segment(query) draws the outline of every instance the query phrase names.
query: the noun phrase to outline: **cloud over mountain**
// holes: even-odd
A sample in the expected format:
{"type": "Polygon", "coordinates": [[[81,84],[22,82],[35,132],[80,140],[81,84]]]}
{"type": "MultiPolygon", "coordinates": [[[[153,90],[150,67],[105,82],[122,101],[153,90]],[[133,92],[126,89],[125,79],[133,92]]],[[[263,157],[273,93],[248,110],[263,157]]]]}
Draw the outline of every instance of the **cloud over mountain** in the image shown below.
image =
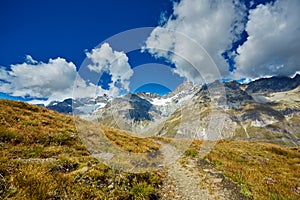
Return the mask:
{"type": "Polygon", "coordinates": [[[181,0],[178,4],[174,4],[174,11],[172,16],[167,20],[163,26],[163,28],[169,29],[171,31],[166,31],[159,28],[156,28],[146,42],[146,48],[148,48],[150,53],[154,54],[159,57],[165,57],[177,65],[175,72],[192,81],[196,81],[200,75],[205,76],[209,73],[211,66],[204,57],[209,57],[203,51],[199,51],[196,46],[187,44],[186,41],[179,38],[177,32],[184,34],[192,40],[196,42],[206,50],[218,67],[221,76],[227,76],[229,73],[228,67],[226,61],[221,54],[228,49],[230,49],[234,41],[238,40],[240,34],[243,30],[244,26],[241,22],[243,19],[245,14],[243,5],[234,3],[233,1],[221,0],[223,1],[194,0],[181,0]],[[194,65],[195,66],[188,66],[186,62],[163,51],[165,49],[173,51],[178,53],[194,65]],[[200,67],[200,73],[195,72],[195,68],[200,67]]]}
{"type": "Polygon", "coordinates": [[[182,0],[178,3],[174,3],[173,14],[168,18],[163,14],[162,21],[166,22],[152,32],[145,45],[149,52],[158,57],[165,57],[177,66],[175,72],[184,77],[192,81],[199,80],[199,75],[206,76],[210,73],[212,66],[204,58],[206,55],[194,46],[187,44],[185,40],[178,39],[176,32],[180,32],[196,42],[204,48],[216,64],[221,77],[238,79],[243,78],[249,78],[253,79],[265,76],[271,76],[278,75],[291,76],[300,70],[300,59],[299,55],[300,49],[300,25],[299,21],[300,15],[300,1],[294,0],[277,0],[274,2],[260,4],[254,1],[247,6],[244,1],[238,1],[234,0],[230,1],[224,0],[217,1],[201,0],[182,0]],[[179,53],[181,58],[169,54],[166,50],[179,53]],[[227,52],[227,58],[222,54],[227,52]],[[230,72],[229,68],[236,69],[230,72]],[[168,31],[161,29],[165,27],[168,31]]]}
{"type": "Polygon", "coordinates": [[[0,91],[9,94],[13,96],[29,96],[35,98],[64,99],[70,97],[74,81],[76,77],[76,69],[75,65],[71,62],[69,62],[62,58],[50,59],[47,63],[35,61],[32,57],[28,55],[25,62],[21,64],[14,64],[10,66],[10,70],[5,70],[4,67],[0,68],[0,79],[3,81],[0,85],[0,91]]]}
{"type": "MultiPolygon", "coordinates": [[[[172,72],[195,83],[213,81],[217,79],[238,79],[251,80],[266,76],[273,76],[278,75],[291,76],[300,71],[300,11],[300,0],[255,0],[251,1],[237,0],[220,0],[216,1],[204,0],[180,0],[173,4],[173,10],[162,12],[158,27],[154,28],[145,42],[144,49],[158,58],[166,58],[167,62],[162,59],[172,72]]],[[[25,97],[25,99],[36,99],[61,100],[72,97],[91,97],[105,93],[111,96],[116,96],[129,92],[130,81],[138,80],[133,75],[134,71],[130,66],[128,56],[121,50],[116,51],[110,46],[114,43],[104,43],[86,53],[86,60],[83,72],[75,66],[75,59],[68,61],[61,57],[53,58],[46,62],[37,61],[27,54],[25,63],[17,64],[2,64],[6,67],[0,67],[0,92],[10,96],[25,97]]],[[[149,62],[148,58],[141,56],[140,58],[133,52],[130,56],[131,62],[135,59],[136,63],[149,62]]],[[[150,80],[151,73],[144,75],[150,77],[147,81],[159,80],[158,78],[166,79],[160,67],[160,75],[150,80]]],[[[130,63],[135,67],[134,62],[130,63]]]]}
{"type": "Polygon", "coordinates": [[[47,100],[38,101],[34,100],[33,103],[49,103],[50,101],[57,100],[61,101],[67,98],[77,98],[94,97],[97,92],[101,94],[119,95],[122,90],[128,90],[129,80],[133,73],[133,71],[128,63],[128,58],[125,53],[121,52],[113,51],[109,44],[105,43],[99,48],[95,48],[90,52],[85,53],[92,62],[86,67],[93,72],[105,72],[110,74],[112,81],[108,90],[106,90],[94,83],[89,82],[87,79],[80,76],[77,71],[74,63],[66,61],[64,58],[59,58],[51,59],[47,62],[42,62],[34,60],[30,55],[26,55],[26,62],[19,64],[14,64],[10,65],[9,69],[4,67],[0,67],[0,92],[8,94],[12,96],[25,97],[32,99],[45,99],[47,100]]]}
{"type": "Polygon", "coordinates": [[[292,76],[296,71],[300,71],[300,21],[299,23],[300,15],[300,1],[296,0],[277,0],[272,4],[260,5],[255,9],[250,11],[249,20],[247,23],[246,30],[249,36],[244,44],[237,49],[236,66],[237,67],[236,76],[241,77],[255,78],[263,76],[281,75],[288,76],[292,76]]]}
{"type": "Polygon", "coordinates": [[[128,59],[127,55],[123,52],[114,51],[107,42],[98,47],[94,48],[91,52],[85,53],[92,63],[87,66],[89,70],[100,74],[104,72],[111,75],[111,83],[109,83],[109,93],[113,96],[118,95],[123,90],[129,91],[129,82],[130,84],[129,78],[133,75],[133,71],[128,63],[128,59]]]}

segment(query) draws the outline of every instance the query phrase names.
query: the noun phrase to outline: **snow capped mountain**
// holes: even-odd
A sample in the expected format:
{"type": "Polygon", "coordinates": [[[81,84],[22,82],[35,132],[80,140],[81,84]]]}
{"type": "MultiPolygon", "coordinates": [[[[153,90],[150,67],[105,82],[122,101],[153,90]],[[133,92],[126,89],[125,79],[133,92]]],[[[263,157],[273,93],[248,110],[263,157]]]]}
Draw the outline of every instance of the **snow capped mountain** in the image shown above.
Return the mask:
{"type": "Polygon", "coordinates": [[[257,80],[248,84],[241,84],[235,81],[225,82],[216,81],[208,84],[200,85],[195,85],[190,82],[185,82],[178,86],[174,91],[162,96],[156,94],[141,92],[134,94],[130,93],[116,98],[111,98],[106,95],[88,99],[67,99],[62,102],[52,102],[48,106],[48,108],[71,114],[73,108],[73,114],[78,115],[86,119],[96,121],[109,126],[115,127],[145,135],[161,135],[171,137],[180,137],[189,135],[200,139],[233,138],[252,140],[269,141],[271,140],[278,143],[284,143],[289,145],[299,143],[300,139],[299,130],[300,119],[299,88],[299,75],[292,78],[275,77],[257,80]],[[282,84],[277,82],[282,80],[282,84]],[[219,133],[214,136],[213,133],[219,133]]]}
{"type": "Polygon", "coordinates": [[[99,106],[95,109],[95,103],[93,107],[93,101],[86,101],[86,104],[75,108],[78,112],[77,113],[86,119],[98,121],[107,125],[113,126],[127,130],[133,130],[137,132],[144,132],[152,126],[156,126],[157,124],[162,122],[181,106],[191,99],[200,87],[199,85],[195,86],[190,82],[185,82],[180,85],[172,92],[163,96],[156,94],[141,92],[134,94],[130,93],[116,98],[111,99],[106,97],[100,97],[95,99],[99,106]],[[85,108],[84,112],[81,108],[85,108]]]}
{"type": "Polygon", "coordinates": [[[167,94],[163,96],[155,95],[144,93],[138,93],[139,97],[147,99],[157,110],[159,110],[164,117],[168,116],[172,113],[178,108],[192,98],[197,91],[202,86],[198,85],[195,85],[191,82],[186,81],[179,85],[174,91],[167,94]]]}
{"type": "Polygon", "coordinates": [[[45,107],[52,110],[55,110],[62,113],[78,115],[88,114],[96,110],[104,107],[110,99],[111,98],[106,95],[102,95],[104,96],[99,96],[95,98],[85,98],[71,99],[71,98],[63,100],[62,102],[56,101],[51,102],[50,104],[45,107]]]}
{"type": "MultiPolygon", "coordinates": [[[[138,104],[144,105],[147,101],[151,107],[151,111],[155,110],[156,114],[154,112],[153,116],[158,115],[168,116],[173,112],[179,107],[191,98],[201,86],[199,85],[195,86],[190,82],[185,82],[180,85],[172,92],[168,93],[167,95],[161,96],[157,94],[150,93],[140,92],[136,94],[129,94],[119,97],[113,99],[107,95],[99,96],[95,98],[68,99],[61,102],[57,101],[52,102],[46,107],[63,113],[78,115],[82,115],[100,113],[104,110],[110,107],[112,104],[117,107],[124,104],[125,101],[131,104],[134,110],[141,109],[138,104]]],[[[134,120],[139,121],[135,115],[134,120]]],[[[146,119],[150,120],[151,116],[146,119]]],[[[157,116],[152,118],[157,118],[157,116]]]]}

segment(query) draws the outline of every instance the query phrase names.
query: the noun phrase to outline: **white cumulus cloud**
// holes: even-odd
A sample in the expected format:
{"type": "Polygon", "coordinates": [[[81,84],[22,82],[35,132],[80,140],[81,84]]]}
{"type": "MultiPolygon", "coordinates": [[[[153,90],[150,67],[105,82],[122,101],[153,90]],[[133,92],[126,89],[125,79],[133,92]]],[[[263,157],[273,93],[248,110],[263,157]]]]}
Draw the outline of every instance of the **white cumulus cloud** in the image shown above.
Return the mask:
{"type": "Polygon", "coordinates": [[[145,48],[151,53],[159,57],[163,57],[167,58],[176,65],[175,72],[184,77],[192,81],[197,82],[201,79],[200,76],[204,77],[206,80],[218,78],[215,73],[210,73],[213,67],[211,63],[210,59],[205,52],[206,50],[216,64],[218,68],[216,69],[221,76],[225,77],[229,75],[228,65],[221,54],[225,51],[231,48],[232,43],[238,39],[238,35],[243,31],[244,26],[241,22],[245,15],[243,4],[236,3],[236,1],[222,0],[217,1],[203,0],[183,0],[174,4],[174,14],[166,22],[162,27],[170,30],[167,31],[158,26],[151,34],[146,43],[145,48]],[[177,33],[176,32],[182,33],[192,41],[196,42],[203,47],[205,51],[199,50],[199,46],[193,44],[193,42],[189,42],[177,33]],[[179,56],[170,55],[166,50],[174,52],[179,56]]]}
{"type": "Polygon", "coordinates": [[[82,78],[77,71],[74,63],[66,61],[64,58],[49,59],[49,62],[42,62],[34,60],[30,55],[27,55],[24,63],[18,64],[12,64],[9,68],[0,66],[0,92],[8,94],[12,96],[27,97],[33,98],[32,103],[42,103],[47,104],[52,101],[56,100],[61,101],[67,98],[83,98],[106,94],[111,95],[118,95],[124,90],[129,90],[130,77],[132,76],[133,71],[128,63],[128,58],[125,53],[121,52],[113,51],[109,44],[105,43],[100,47],[86,53],[91,62],[87,67],[91,71],[99,73],[100,72],[105,72],[111,75],[112,82],[108,90],[103,89],[95,83],[90,82],[88,77],[82,78]],[[41,98],[48,100],[37,100],[41,98]]]}
{"type": "Polygon", "coordinates": [[[235,60],[237,69],[234,75],[238,78],[243,77],[254,78],[277,75],[291,76],[295,74],[295,72],[300,71],[300,11],[299,13],[300,5],[300,0],[277,0],[274,4],[270,3],[265,5],[260,5],[255,9],[250,11],[249,20],[247,23],[246,30],[249,36],[244,44],[237,49],[238,54],[235,60]]]}
{"type": "Polygon", "coordinates": [[[91,60],[91,64],[87,65],[88,69],[97,73],[101,73],[105,72],[111,75],[111,80],[112,82],[108,85],[110,86],[109,91],[109,95],[114,96],[118,95],[124,90],[129,91],[129,87],[130,79],[133,74],[133,71],[128,63],[128,59],[127,55],[123,52],[114,51],[108,43],[104,43],[99,47],[95,48],[90,52],[86,53],[87,57],[91,60]]]}
{"type": "Polygon", "coordinates": [[[31,56],[27,56],[26,62],[21,64],[15,64],[10,66],[11,70],[7,70],[3,68],[0,69],[0,79],[6,81],[1,83],[0,87],[0,91],[9,94],[13,96],[29,96],[37,98],[62,99],[66,97],[70,97],[70,91],[72,90],[73,82],[76,76],[76,66],[71,62],[67,62],[64,58],[49,59],[48,63],[34,61],[31,56]]]}
{"type": "MultiPolygon", "coordinates": [[[[10,66],[10,71],[3,67],[0,68],[0,91],[9,95],[14,96],[37,98],[43,98],[47,99],[46,101],[38,100],[33,100],[32,103],[38,102],[47,104],[54,100],[63,100],[67,98],[74,98],[73,94],[74,82],[77,75],[76,66],[71,62],[69,62],[62,58],[50,59],[47,63],[35,61],[30,55],[26,55],[26,62],[19,64],[14,64],[10,66]]],[[[92,84],[88,84],[78,76],[76,86],[77,90],[81,95],[81,97],[92,97],[95,92],[98,88],[98,86],[92,84]]]]}

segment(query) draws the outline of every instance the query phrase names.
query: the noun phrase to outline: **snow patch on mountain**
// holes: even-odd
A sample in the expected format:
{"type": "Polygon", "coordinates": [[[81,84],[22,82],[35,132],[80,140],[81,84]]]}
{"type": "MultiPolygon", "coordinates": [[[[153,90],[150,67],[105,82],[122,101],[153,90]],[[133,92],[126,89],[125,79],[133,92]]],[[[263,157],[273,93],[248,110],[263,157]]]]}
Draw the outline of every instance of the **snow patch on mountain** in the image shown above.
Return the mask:
{"type": "Polygon", "coordinates": [[[172,98],[165,98],[167,99],[161,98],[163,99],[159,98],[154,98],[154,100],[153,98],[151,102],[153,105],[162,106],[163,106],[167,104],[172,102],[172,98]]]}

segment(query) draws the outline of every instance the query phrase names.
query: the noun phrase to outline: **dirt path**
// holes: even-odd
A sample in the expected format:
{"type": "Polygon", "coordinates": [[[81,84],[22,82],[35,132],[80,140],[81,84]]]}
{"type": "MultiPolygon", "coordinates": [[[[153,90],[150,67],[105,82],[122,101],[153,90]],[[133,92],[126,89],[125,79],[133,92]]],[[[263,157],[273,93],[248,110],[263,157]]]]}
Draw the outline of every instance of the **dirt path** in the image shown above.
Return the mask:
{"type": "Polygon", "coordinates": [[[200,181],[196,173],[191,172],[186,168],[181,165],[178,161],[180,154],[176,148],[169,144],[161,143],[162,151],[164,158],[164,164],[167,168],[168,172],[168,175],[165,182],[162,190],[163,194],[163,199],[184,199],[189,200],[210,199],[209,195],[207,190],[200,188],[200,181]]]}
{"type": "Polygon", "coordinates": [[[168,144],[162,144],[162,149],[161,149],[165,159],[164,164],[167,168],[168,172],[168,176],[163,187],[163,199],[187,199],[192,200],[205,199],[209,199],[208,191],[200,189],[199,183],[199,179],[196,174],[191,172],[185,168],[181,166],[181,164],[177,161],[180,155],[176,148],[168,144]]]}
{"type": "Polygon", "coordinates": [[[164,164],[168,171],[167,172],[168,174],[164,183],[162,190],[162,199],[168,200],[172,199],[195,200],[249,200],[245,197],[240,193],[240,187],[234,183],[226,179],[222,173],[214,169],[213,165],[206,161],[202,159],[198,160],[194,159],[190,159],[184,164],[179,163],[178,159],[180,155],[175,147],[165,143],[161,143],[162,147],[162,152],[165,158],[164,160],[164,164]]]}

